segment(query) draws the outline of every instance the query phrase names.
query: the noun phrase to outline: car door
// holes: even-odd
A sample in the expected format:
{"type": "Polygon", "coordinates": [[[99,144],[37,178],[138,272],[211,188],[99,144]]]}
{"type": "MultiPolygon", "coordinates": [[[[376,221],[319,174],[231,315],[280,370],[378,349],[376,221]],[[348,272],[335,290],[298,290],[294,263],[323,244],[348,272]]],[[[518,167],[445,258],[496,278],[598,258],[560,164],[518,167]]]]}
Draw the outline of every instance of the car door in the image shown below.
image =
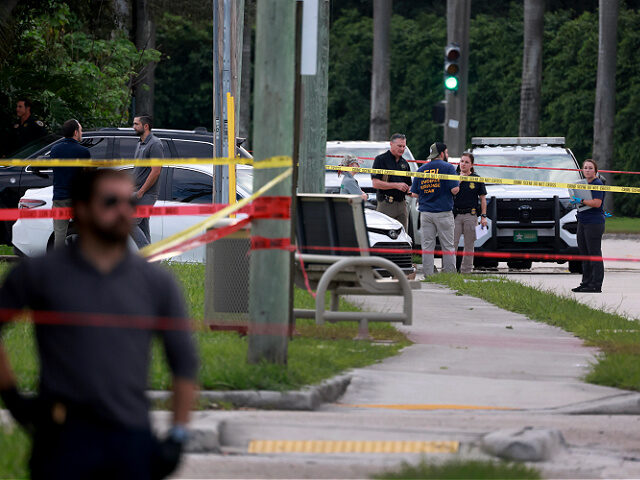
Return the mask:
{"type": "MultiPolygon", "coordinates": [[[[114,156],[113,158],[124,159],[133,159],[136,148],[140,139],[136,136],[127,137],[123,136],[121,137],[116,137],[114,156]]],[[[150,226],[151,244],[164,238],[163,217],[159,216],[152,216],[150,219],[150,226]]],[[[159,184],[159,193],[158,200],[155,205],[162,206],[166,203],[166,194],[168,171],[168,167],[163,167],[160,176],[158,180],[159,184]]],[[[171,157],[167,139],[161,139],[165,158],[171,157]]],[[[131,170],[132,166],[127,169],[131,170]]]]}
{"type": "MultiPolygon", "coordinates": [[[[163,204],[173,206],[179,206],[191,204],[211,204],[213,192],[213,179],[212,175],[196,167],[185,166],[169,167],[167,199],[163,204]]],[[[170,236],[182,231],[207,217],[209,215],[179,215],[175,216],[162,216],[164,236],[170,236]]],[[[182,255],[175,260],[203,262],[205,257],[205,249],[203,245],[182,255]]]]}

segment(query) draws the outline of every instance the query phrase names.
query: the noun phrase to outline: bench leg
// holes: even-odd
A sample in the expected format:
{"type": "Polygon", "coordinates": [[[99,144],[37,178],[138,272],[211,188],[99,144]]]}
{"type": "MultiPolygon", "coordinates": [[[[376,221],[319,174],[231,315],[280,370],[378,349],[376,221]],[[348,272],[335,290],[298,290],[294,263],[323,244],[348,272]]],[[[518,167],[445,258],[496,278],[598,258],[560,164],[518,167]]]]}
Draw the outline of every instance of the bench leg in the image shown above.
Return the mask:
{"type": "Polygon", "coordinates": [[[368,323],[368,319],[364,318],[359,321],[359,324],[358,333],[354,340],[371,340],[373,339],[369,333],[368,323]]]}

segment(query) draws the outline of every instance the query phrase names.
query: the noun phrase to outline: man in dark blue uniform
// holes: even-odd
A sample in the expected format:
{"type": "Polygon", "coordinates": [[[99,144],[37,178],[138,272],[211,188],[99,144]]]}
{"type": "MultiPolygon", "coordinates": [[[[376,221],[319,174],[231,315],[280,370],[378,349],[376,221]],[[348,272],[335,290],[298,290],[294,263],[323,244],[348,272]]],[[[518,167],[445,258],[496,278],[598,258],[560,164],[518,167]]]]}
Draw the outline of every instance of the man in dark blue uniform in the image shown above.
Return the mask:
{"type": "MultiPolygon", "coordinates": [[[[76,119],[70,119],[63,124],[62,131],[64,139],[52,147],[50,157],[53,159],[79,159],[91,157],[89,150],[80,144],[82,137],[82,126],[76,119]]],[[[55,167],[53,170],[53,208],[66,208],[71,207],[71,186],[75,178],[82,169],[82,167],[55,167]]],[[[54,231],[54,246],[57,248],[63,246],[65,243],[69,221],[68,219],[53,219],[54,231]]]]}
{"type": "Polygon", "coordinates": [[[18,150],[33,141],[47,134],[47,130],[43,122],[31,113],[32,104],[30,100],[26,98],[22,98],[17,101],[16,110],[16,114],[18,118],[18,122],[14,124],[12,131],[12,137],[10,143],[10,147],[8,151],[11,152],[18,150]]]}
{"type": "MultiPolygon", "coordinates": [[[[411,177],[385,174],[372,174],[372,185],[377,191],[377,210],[399,221],[404,227],[406,231],[408,228],[408,209],[406,197],[412,184],[411,177]]],[[[406,138],[404,134],[396,133],[391,136],[389,150],[377,156],[373,161],[372,169],[394,170],[410,172],[409,164],[402,156],[406,148],[406,138]]]]}

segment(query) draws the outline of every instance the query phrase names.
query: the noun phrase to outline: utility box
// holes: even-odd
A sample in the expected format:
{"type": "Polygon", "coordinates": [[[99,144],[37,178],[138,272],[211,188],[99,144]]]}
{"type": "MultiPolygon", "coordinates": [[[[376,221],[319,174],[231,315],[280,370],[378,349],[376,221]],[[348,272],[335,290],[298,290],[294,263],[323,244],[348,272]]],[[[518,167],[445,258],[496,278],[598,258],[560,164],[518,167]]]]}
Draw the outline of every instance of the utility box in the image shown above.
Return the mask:
{"type": "MultiPolygon", "coordinates": [[[[235,330],[237,326],[247,328],[249,321],[249,310],[250,226],[248,225],[242,229],[206,245],[205,287],[205,303],[204,314],[205,322],[214,330],[235,330]]],[[[229,219],[223,222],[230,223],[234,220],[229,219]]],[[[219,223],[217,227],[223,226],[219,223]]]]}

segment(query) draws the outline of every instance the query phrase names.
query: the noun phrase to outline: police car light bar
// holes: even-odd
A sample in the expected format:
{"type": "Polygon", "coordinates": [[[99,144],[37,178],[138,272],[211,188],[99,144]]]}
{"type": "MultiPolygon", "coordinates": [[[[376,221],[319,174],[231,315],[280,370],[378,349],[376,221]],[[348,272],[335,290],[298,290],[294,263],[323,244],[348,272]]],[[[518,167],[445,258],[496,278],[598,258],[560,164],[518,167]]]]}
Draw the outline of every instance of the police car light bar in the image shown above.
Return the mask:
{"type": "Polygon", "coordinates": [[[565,145],[565,137],[473,137],[471,141],[472,145],[482,145],[486,146],[493,145],[565,145]]]}

